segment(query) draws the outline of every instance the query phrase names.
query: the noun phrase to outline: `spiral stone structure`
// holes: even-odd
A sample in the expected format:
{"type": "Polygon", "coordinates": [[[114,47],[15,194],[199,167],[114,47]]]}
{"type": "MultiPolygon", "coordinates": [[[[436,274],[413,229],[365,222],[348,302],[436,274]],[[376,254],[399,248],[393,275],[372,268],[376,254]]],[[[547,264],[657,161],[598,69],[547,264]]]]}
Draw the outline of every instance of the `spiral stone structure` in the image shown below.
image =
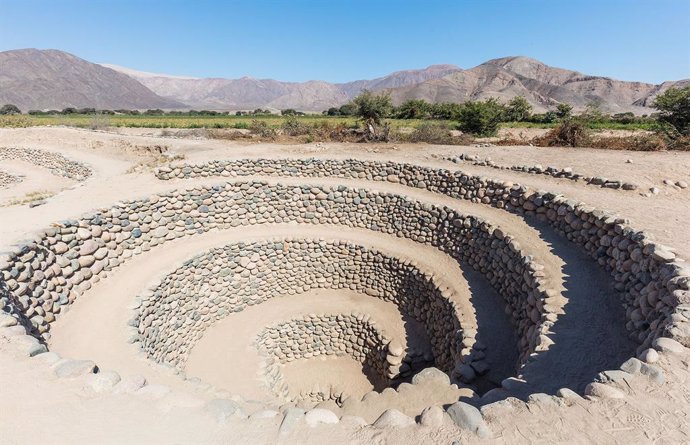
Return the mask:
{"type": "MultiPolygon", "coordinates": [[[[279,437],[298,437],[304,425],[357,424],[356,428],[422,428],[446,428],[468,437],[488,439],[501,424],[492,416],[509,402],[570,404],[585,397],[594,403],[625,396],[621,384],[637,378],[656,386],[665,384],[665,372],[656,366],[654,356],[690,347],[689,267],[681,258],[621,217],[558,194],[471,173],[449,161],[442,165],[350,157],[316,158],[296,156],[176,162],[156,169],[151,190],[70,218],[54,220],[0,257],[0,322],[7,337],[61,380],[84,378],[95,393],[146,394],[165,400],[171,390],[194,393],[210,417],[250,431],[260,419],[274,419],[279,437]],[[74,360],[60,357],[63,350],[89,354],[74,360]],[[121,378],[117,363],[136,374],[121,378]],[[89,330],[97,342],[84,337],[89,330]]],[[[90,176],[79,161],[60,161],[66,172],[80,180],[90,176]]],[[[28,153],[44,161],[37,151],[8,149],[4,157],[28,153]]]]}

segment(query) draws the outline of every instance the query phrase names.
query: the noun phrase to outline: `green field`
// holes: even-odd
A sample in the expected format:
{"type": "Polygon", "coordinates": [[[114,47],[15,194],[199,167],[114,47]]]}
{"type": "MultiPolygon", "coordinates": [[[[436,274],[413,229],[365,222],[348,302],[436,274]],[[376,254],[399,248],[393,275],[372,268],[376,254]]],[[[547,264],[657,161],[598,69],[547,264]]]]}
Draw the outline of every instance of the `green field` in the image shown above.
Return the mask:
{"type": "MultiPolygon", "coordinates": [[[[137,128],[164,128],[187,129],[203,128],[218,129],[226,128],[245,129],[249,128],[253,121],[265,122],[270,128],[280,128],[288,118],[284,116],[274,115],[240,116],[231,115],[215,116],[161,115],[89,115],[79,114],[61,115],[16,115],[0,116],[0,127],[57,126],[66,126],[82,128],[128,127],[137,128]]],[[[296,117],[301,122],[308,125],[321,125],[325,123],[332,126],[343,125],[347,127],[357,127],[361,123],[356,117],[340,116],[307,115],[296,117]]],[[[609,129],[632,130],[651,130],[653,123],[634,123],[626,124],[617,122],[587,123],[591,129],[598,130],[609,129]]],[[[387,119],[393,129],[399,129],[403,127],[415,128],[424,122],[446,124],[453,129],[457,123],[452,121],[413,119],[387,119]]],[[[546,124],[523,122],[501,123],[501,127],[518,128],[554,128],[558,123],[546,124]]]]}
{"type": "MultiPolygon", "coordinates": [[[[22,115],[0,116],[0,127],[53,126],[68,126],[82,128],[124,127],[141,128],[175,128],[179,129],[212,128],[220,129],[225,128],[246,129],[250,127],[253,121],[266,122],[271,128],[280,128],[288,117],[275,115],[241,116],[228,115],[220,116],[137,115],[93,115],[71,114],[69,115],[22,115]]],[[[308,115],[295,118],[308,125],[318,125],[324,122],[332,126],[341,125],[348,127],[355,127],[360,124],[356,117],[348,117],[313,115],[308,115]]],[[[416,120],[388,119],[393,128],[418,126],[424,120],[416,120]]]]}

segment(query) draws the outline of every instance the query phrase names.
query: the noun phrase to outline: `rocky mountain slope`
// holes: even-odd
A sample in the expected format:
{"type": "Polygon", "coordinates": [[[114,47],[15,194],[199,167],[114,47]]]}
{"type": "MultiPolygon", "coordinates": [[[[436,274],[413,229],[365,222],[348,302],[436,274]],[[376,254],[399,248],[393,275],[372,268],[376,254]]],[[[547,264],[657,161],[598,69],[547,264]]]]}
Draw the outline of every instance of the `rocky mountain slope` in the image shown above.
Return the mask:
{"type": "Polygon", "coordinates": [[[345,104],[366,88],[374,91],[417,84],[426,80],[435,79],[460,69],[452,65],[434,65],[424,69],[400,71],[386,76],[370,80],[361,80],[340,84],[334,84],[322,81],[294,82],[282,82],[270,79],[258,79],[247,77],[236,79],[206,78],[183,78],[136,71],[112,65],[106,65],[131,76],[159,95],[181,101],[195,108],[230,109],[274,108],[278,109],[291,108],[308,111],[320,111],[333,106],[345,104]]]}
{"type": "Polygon", "coordinates": [[[466,71],[454,65],[433,65],[423,69],[400,71],[375,79],[336,84],[323,81],[291,82],[245,77],[238,79],[181,77],[144,72],[113,65],[98,65],[61,51],[28,49],[0,52],[0,103],[14,103],[24,110],[68,107],[123,108],[185,108],[227,110],[243,110],[259,108],[288,109],[317,112],[346,103],[365,89],[389,92],[396,104],[412,99],[422,99],[432,102],[461,102],[494,97],[505,102],[516,96],[524,96],[539,113],[554,108],[559,103],[569,103],[579,111],[592,102],[599,102],[604,111],[615,113],[631,111],[640,114],[653,112],[651,105],[656,96],[670,87],[690,84],[690,79],[666,82],[656,85],[647,83],[621,81],[550,66],[528,57],[509,57],[491,60],[466,71]]]}
{"type": "Polygon", "coordinates": [[[105,109],[172,108],[185,106],[176,100],[159,96],[131,77],[111,69],[87,61],[65,52],[54,50],[24,49],[0,52],[0,104],[9,103],[15,104],[24,111],[32,109],[61,109],[67,107],[91,107],[105,109]]]}
{"type": "Polygon", "coordinates": [[[536,60],[525,57],[509,57],[491,60],[471,69],[455,72],[438,79],[433,79],[414,85],[390,90],[393,100],[398,103],[410,99],[424,99],[431,102],[460,102],[494,97],[505,102],[518,95],[523,96],[532,104],[536,111],[545,111],[553,108],[559,103],[569,103],[577,109],[583,109],[589,102],[599,102],[604,110],[613,113],[633,111],[638,114],[650,113],[651,97],[657,93],[661,86],[646,83],[621,81],[605,77],[586,75],[578,72],[548,66],[536,60]]]}

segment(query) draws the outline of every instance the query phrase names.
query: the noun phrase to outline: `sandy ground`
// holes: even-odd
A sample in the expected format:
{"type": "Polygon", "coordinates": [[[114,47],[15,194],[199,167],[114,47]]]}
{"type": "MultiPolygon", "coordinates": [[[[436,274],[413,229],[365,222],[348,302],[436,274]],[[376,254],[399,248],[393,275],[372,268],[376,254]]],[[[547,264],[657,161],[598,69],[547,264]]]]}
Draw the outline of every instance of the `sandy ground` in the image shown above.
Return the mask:
{"type": "MultiPolygon", "coordinates": [[[[13,162],[2,169],[23,173],[26,180],[2,192],[20,195],[44,189],[57,194],[40,207],[16,206],[0,208],[0,251],[52,222],[72,218],[123,199],[134,199],[169,190],[222,182],[222,178],[158,181],[147,170],[131,174],[131,167],[151,159],[145,146],[166,146],[188,162],[247,157],[289,157],[360,158],[398,161],[451,169],[517,182],[535,188],[557,192],[628,217],[636,227],[644,228],[683,257],[690,258],[690,231],[684,225],[690,214],[690,190],[664,185],[663,179],[690,181],[690,153],[648,153],[529,147],[453,147],[418,145],[390,146],[322,143],[297,146],[242,144],[216,140],[157,138],[154,130],[123,130],[104,132],[58,128],[0,129],[0,146],[22,146],[52,150],[89,165],[95,171],[91,178],[75,187],[73,181],[60,181],[47,171],[13,162]],[[579,182],[447,162],[442,158],[462,153],[489,157],[501,165],[543,164],[640,184],[642,193],[654,185],[662,192],[647,198],[638,193],[596,188],[579,182]]],[[[0,381],[12,383],[0,386],[0,430],[7,432],[5,443],[228,443],[275,443],[275,425],[251,423],[247,425],[209,423],[197,404],[179,395],[152,402],[142,397],[93,395],[79,382],[58,382],[32,359],[17,358],[9,343],[0,341],[0,381]],[[42,428],[28,428],[17,419],[36,418],[42,428]]],[[[475,214],[509,230],[529,253],[545,266],[550,285],[562,292],[562,314],[554,328],[556,344],[542,359],[527,368],[525,377],[535,391],[553,394],[562,386],[578,390],[599,371],[616,368],[634,349],[623,331],[623,313],[601,270],[570,244],[534,222],[494,209],[395,184],[367,183],[335,179],[263,178],[270,182],[351,185],[385,191],[475,214]]],[[[612,400],[524,403],[510,400],[486,409],[496,443],[681,443],[690,441],[688,379],[690,367],[687,353],[661,357],[667,383],[657,386],[638,379],[621,387],[628,397],[612,400]]],[[[70,357],[94,359],[103,369],[115,369],[123,375],[142,374],[152,383],[169,385],[174,393],[202,399],[209,395],[142,357],[126,340],[131,300],[157,276],[169,272],[186,258],[206,249],[231,242],[239,234],[215,232],[175,241],[136,257],[93,286],[54,327],[50,348],[70,357]]],[[[495,355],[489,358],[498,381],[510,373],[511,335],[507,318],[496,315],[501,303],[482,278],[430,248],[405,240],[350,233],[358,241],[438,269],[438,276],[457,291],[469,319],[475,320],[495,355]]],[[[307,299],[297,308],[276,298],[270,311],[243,314],[243,323],[219,322],[208,331],[191,356],[188,372],[227,387],[227,382],[242,381],[248,396],[262,396],[253,371],[239,374],[232,361],[248,343],[249,325],[287,319],[312,302],[307,299]],[[226,336],[241,332],[218,358],[213,356],[214,336],[226,336]]],[[[327,441],[334,443],[449,443],[454,439],[477,440],[448,427],[405,431],[362,429],[355,432],[342,426],[298,432],[284,440],[296,443],[327,441]]],[[[321,375],[328,368],[349,366],[335,362],[286,370],[298,383],[310,380],[307,371],[321,375]]],[[[243,229],[242,238],[276,236],[276,227],[243,229]]],[[[399,334],[401,320],[382,308],[377,317],[399,334]]],[[[311,236],[329,236],[328,228],[307,227],[300,230],[311,236]]],[[[241,353],[244,362],[235,362],[236,368],[256,367],[255,357],[241,353]]],[[[333,299],[334,307],[348,306],[340,296],[333,299]]],[[[339,240],[349,233],[338,227],[339,240]]],[[[351,373],[333,374],[336,379],[351,373]]]]}

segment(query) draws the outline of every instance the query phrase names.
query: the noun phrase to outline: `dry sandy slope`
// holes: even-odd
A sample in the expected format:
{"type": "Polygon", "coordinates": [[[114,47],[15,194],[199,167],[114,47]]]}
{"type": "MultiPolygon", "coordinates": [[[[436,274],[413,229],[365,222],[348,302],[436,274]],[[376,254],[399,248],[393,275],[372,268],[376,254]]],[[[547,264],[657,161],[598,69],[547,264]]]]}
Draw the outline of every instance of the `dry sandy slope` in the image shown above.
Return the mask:
{"type": "MultiPolygon", "coordinates": [[[[0,246],[5,246],[56,220],[73,217],[124,198],[131,199],[174,188],[215,182],[211,179],[162,183],[148,174],[126,174],[126,170],[141,159],[120,153],[124,146],[165,143],[178,152],[185,153],[189,161],[245,157],[316,156],[334,158],[354,157],[409,162],[448,168],[459,167],[438,159],[451,154],[466,153],[487,155],[506,164],[540,163],[544,165],[569,166],[588,175],[596,174],[662,188],[662,194],[645,199],[636,193],[602,189],[568,181],[479,167],[461,166],[462,171],[511,180],[537,188],[559,191],[602,208],[612,209],[631,219],[636,226],[647,229],[686,258],[690,257],[690,231],[684,228],[690,213],[690,191],[663,186],[662,179],[687,180],[690,169],[690,153],[632,153],[563,149],[402,146],[394,151],[391,147],[330,144],[315,146],[238,145],[220,141],[184,140],[90,132],[82,130],[43,128],[0,131],[0,146],[25,146],[54,150],[92,166],[94,174],[83,187],[64,191],[43,206],[32,209],[25,207],[0,208],[0,246]]],[[[56,382],[45,369],[32,365],[39,359],[19,359],[4,339],[0,343],[0,381],[12,383],[0,389],[0,429],[6,433],[6,443],[123,443],[225,443],[230,436],[238,442],[275,443],[274,427],[212,424],[193,407],[170,411],[170,402],[151,403],[140,398],[95,396],[82,388],[83,382],[56,382]],[[16,419],[36,418],[41,428],[28,428],[16,419]]],[[[630,395],[622,400],[579,401],[559,408],[544,401],[527,405],[514,402],[492,407],[486,414],[491,420],[495,443],[569,442],[592,443],[681,443],[690,441],[689,357],[687,353],[661,356],[667,382],[663,385],[649,385],[640,377],[621,388],[630,395]]],[[[573,319],[572,329],[582,329],[577,322],[593,304],[591,299],[605,288],[591,292],[590,283],[603,283],[595,270],[587,269],[589,261],[576,251],[558,245],[565,242],[511,219],[512,215],[501,213],[512,230],[526,239],[520,241],[552,266],[554,279],[565,282],[568,313],[577,313],[572,305],[579,302],[584,313],[573,319]]],[[[450,443],[451,439],[462,437],[455,430],[443,428],[435,432],[421,428],[401,431],[364,429],[352,434],[338,428],[324,427],[290,436],[290,442],[301,443],[308,437],[310,442],[450,443]]],[[[588,339],[608,339],[606,325],[596,323],[588,339]]],[[[445,197],[417,195],[397,187],[393,192],[409,194],[418,199],[442,202],[445,197]]],[[[94,330],[74,334],[91,340],[94,330]]],[[[371,184],[373,189],[382,190],[387,185],[371,184]]],[[[468,213],[481,212],[476,205],[468,213]]],[[[155,375],[163,383],[165,375],[155,375]]],[[[500,218],[493,212],[488,219],[500,218]]],[[[454,207],[470,204],[455,202],[454,207]]],[[[167,376],[171,384],[177,377],[167,376]]],[[[135,295],[132,289],[122,294],[135,295]]]]}

